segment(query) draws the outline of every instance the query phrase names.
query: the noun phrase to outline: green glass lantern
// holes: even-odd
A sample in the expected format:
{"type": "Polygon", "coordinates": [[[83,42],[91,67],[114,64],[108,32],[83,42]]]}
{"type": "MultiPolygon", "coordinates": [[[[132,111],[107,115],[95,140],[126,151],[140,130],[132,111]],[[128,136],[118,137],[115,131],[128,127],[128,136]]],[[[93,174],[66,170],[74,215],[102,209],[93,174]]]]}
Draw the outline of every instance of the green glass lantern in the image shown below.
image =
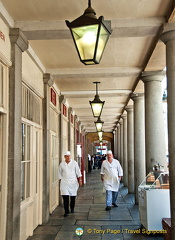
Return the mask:
{"type": "Polygon", "coordinates": [[[73,40],[81,62],[86,65],[90,65],[99,64],[107,42],[112,31],[111,28],[111,21],[105,21],[103,16],[101,16],[97,19],[95,11],[91,7],[91,1],[89,0],[88,4],[88,8],[85,10],[83,15],[71,22],[70,22],[66,20],[66,24],[70,30],[73,40]]]}
{"type": "Polygon", "coordinates": [[[100,117],[102,112],[103,106],[105,102],[106,101],[101,101],[99,95],[98,96],[98,91],[97,84],[101,82],[92,82],[96,84],[96,94],[93,101],[89,101],[89,102],[91,106],[92,112],[94,117],[100,117]]]}

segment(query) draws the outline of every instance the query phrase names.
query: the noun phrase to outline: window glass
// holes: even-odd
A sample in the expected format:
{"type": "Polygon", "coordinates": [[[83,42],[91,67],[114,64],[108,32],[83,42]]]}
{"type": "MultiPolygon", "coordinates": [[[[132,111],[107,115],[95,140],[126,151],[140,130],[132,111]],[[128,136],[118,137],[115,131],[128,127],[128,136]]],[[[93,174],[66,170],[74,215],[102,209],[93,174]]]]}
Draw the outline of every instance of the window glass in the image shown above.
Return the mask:
{"type": "Polygon", "coordinates": [[[56,136],[52,135],[52,182],[53,182],[57,181],[57,177],[58,161],[58,141],[56,136]]]}
{"type": "Polygon", "coordinates": [[[29,197],[30,197],[30,175],[31,161],[30,146],[30,142],[31,128],[30,126],[23,123],[22,124],[22,153],[21,170],[21,202],[29,197]]]}
{"type": "Polygon", "coordinates": [[[40,133],[36,132],[36,193],[38,193],[38,179],[39,175],[38,177],[38,172],[39,168],[38,170],[39,155],[39,149],[38,151],[39,147],[39,142],[38,137],[39,139],[39,134],[40,133]]]}
{"type": "Polygon", "coordinates": [[[0,106],[3,107],[3,67],[0,63],[0,106]]]}

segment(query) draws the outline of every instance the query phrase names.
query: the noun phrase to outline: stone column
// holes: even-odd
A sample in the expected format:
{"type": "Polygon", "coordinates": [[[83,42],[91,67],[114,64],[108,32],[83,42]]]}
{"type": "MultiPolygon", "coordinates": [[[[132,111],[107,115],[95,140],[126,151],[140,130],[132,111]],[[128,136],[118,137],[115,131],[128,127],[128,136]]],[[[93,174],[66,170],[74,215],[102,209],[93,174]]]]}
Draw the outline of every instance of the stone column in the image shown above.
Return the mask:
{"type": "Polygon", "coordinates": [[[11,53],[11,57],[12,65],[9,70],[9,119],[8,126],[9,130],[8,149],[8,184],[7,207],[6,235],[6,239],[11,240],[19,240],[20,236],[20,202],[21,180],[21,163],[22,151],[21,153],[22,145],[22,129],[21,125],[22,115],[22,54],[28,47],[28,42],[27,40],[20,30],[16,28],[10,29],[11,53]]]}
{"type": "Polygon", "coordinates": [[[120,162],[123,169],[123,119],[121,118],[119,122],[120,126],[120,162]]]}
{"type": "Polygon", "coordinates": [[[126,186],[127,188],[128,184],[128,169],[127,154],[127,115],[124,114],[121,116],[123,120],[123,171],[124,173],[123,178],[124,186],[126,186]]]}
{"type": "Polygon", "coordinates": [[[53,79],[50,74],[47,73],[43,75],[44,89],[43,108],[43,195],[42,193],[43,197],[42,215],[42,219],[43,223],[46,223],[48,221],[49,217],[49,211],[50,191],[50,88],[53,84],[54,83],[53,79]]]}
{"type": "Polygon", "coordinates": [[[147,174],[152,170],[154,165],[158,163],[166,168],[167,163],[166,162],[166,151],[165,136],[164,129],[163,114],[162,93],[161,84],[163,77],[164,79],[165,73],[162,71],[154,71],[152,72],[144,72],[141,78],[144,83],[145,87],[145,139],[146,143],[145,147],[146,153],[146,174],[147,174]]]}
{"type": "Polygon", "coordinates": [[[59,97],[60,111],[59,127],[59,137],[60,149],[59,154],[60,160],[61,162],[63,158],[64,160],[64,148],[63,143],[64,145],[63,130],[63,108],[62,110],[63,105],[61,105],[66,103],[65,95],[64,97],[64,95],[60,95],[59,97]]]}
{"type": "Polygon", "coordinates": [[[145,153],[145,128],[144,101],[144,94],[142,93],[133,93],[131,96],[131,98],[134,102],[134,163],[135,183],[135,204],[138,204],[139,200],[138,199],[138,187],[144,179],[146,176],[146,172],[145,153]]]}
{"type": "Polygon", "coordinates": [[[78,119],[76,114],[74,117],[74,158],[77,162],[77,119],[78,119]]]}
{"type": "Polygon", "coordinates": [[[117,126],[115,126],[115,157],[117,160],[118,156],[118,144],[117,131],[117,126]]]}
{"type": "Polygon", "coordinates": [[[117,155],[116,141],[116,132],[114,128],[113,133],[114,147],[114,152],[113,153],[115,159],[117,155]]]}
{"type": "Polygon", "coordinates": [[[127,112],[127,146],[128,168],[128,193],[134,193],[135,191],[134,174],[134,144],[133,121],[133,106],[128,106],[124,108],[127,112]]]}
{"type": "Polygon", "coordinates": [[[118,122],[117,127],[117,158],[120,162],[120,125],[118,122]]]}
{"type": "Polygon", "coordinates": [[[175,50],[175,23],[171,23],[167,24],[164,24],[164,27],[163,32],[161,36],[161,40],[166,44],[166,55],[167,77],[167,90],[168,94],[167,94],[168,116],[168,127],[169,157],[170,160],[169,165],[170,187],[170,192],[171,214],[171,227],[172,235],[170,239],[175,240],[175,153],[174,155],[175,147],[175,106],[174,108],[175,102],[175,50]]]}
{"type": "Polygon", "coordinates": [[[72,140],[71,131],[71,119],[72,109],[70,106],[68,109],[68,150],[72,151],[70,150],[72,149],[71,146],[71,138],[72,140]]]}

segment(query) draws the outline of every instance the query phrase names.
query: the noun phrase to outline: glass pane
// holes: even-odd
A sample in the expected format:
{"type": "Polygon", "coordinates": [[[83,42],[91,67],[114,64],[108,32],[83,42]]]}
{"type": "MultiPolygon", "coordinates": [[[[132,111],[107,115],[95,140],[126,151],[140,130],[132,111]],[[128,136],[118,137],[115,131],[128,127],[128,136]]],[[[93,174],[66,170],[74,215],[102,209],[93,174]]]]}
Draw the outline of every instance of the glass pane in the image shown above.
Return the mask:
{"type": "Polygon", "coordinates": [[[54,139],[56,137],[52,136],[52,182],[54,182],[54,152],[55,150],[54,139]]]}
{"type": "Polygon", "coordinates": [[[109,34],[103,26],[104,25],[101,25],[100,32],[100,34],[97,48],[96,57],[95,57],[98,62],[99,62],[102,56],[103,52],[105,48],[105,46],[108,40],[109,36],[109,34]]]}
{"type": "Polygon", "coordinates": [[[27,124],[22,123],[22,154],[21,171],[21,202],[30,196],[30,160],[30,126],[26,125],[27,124]]]}
{"type": "Polygon", "coordinates": [[[3,68],[1,64],[0,67],[0,106],[3,106],[3,68]]]}
{"type": "Polygon", "coordinates": [[[26,132],[26,128],[25,124],[22,123],[22,161],[25,161],[25,140],[26,132]]]}
{"type": "Polygon", "coordinates": [[[30,126],[27,126],[27,136],[26,143],[27,155],[27,159],[25,160],[30,160],[30,126]]]}
{"type": "Polygon", "coordinates": [[[23,161],[21,164],[21,200],[22,202],[25,198],[25,172],[24,168],[25,164],[23,161]]]}
{"type": "Polygon", "coordinates": [[[0,217],[1,215],[1,208],[2,194],[1,195],[2,187],[2,171],[3,161],[2,163],[3,157],[3,133],[2,129],[3,129],[2,115],[0,113],[0,217]]]}
{"type": "Polygon", "coordinates": [[[26,162],[28,163],[25,163],[26,167],[25,169],[26,171],[26,175],[25,173],[26,176],[26,180],[25,178],[26,184],[26,198],[30,197],[30,162],[26,162]]]}
{"type": "Polygon", "coordinates": [[[38,193],[38,163],[39,159],[37,158],[39,158],[38,153],[39,153],[38,148],[39,148],[38,141],[38,132],[36,132],[36,193],[38,193]]]}
{"type": "Polygon", "coordinates": [[[94,53],[96,42],[97,36],[98,24],[94,24],[96,25],[91,25],[77,28],[73,28],[72,31],[77,47],[80,54],[80,56],[82,60],[87,59],[93,59],[94,57],[94,53]]]}

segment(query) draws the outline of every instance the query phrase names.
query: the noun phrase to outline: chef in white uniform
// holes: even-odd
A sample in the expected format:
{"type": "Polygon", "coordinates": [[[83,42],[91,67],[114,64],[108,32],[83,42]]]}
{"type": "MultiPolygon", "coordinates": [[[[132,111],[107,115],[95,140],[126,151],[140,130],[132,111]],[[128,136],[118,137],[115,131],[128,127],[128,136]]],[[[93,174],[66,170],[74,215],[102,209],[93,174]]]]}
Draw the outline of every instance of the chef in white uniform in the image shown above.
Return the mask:
{"type": "Polygon", "coordinates": [[[106,191],[106,210],[111,210],[111,206],[118,207],[116,203],[117,201],[118,191],[121,178],[123,175],[123,171],[119,161],[113,158],[113,155],[111,150],[110,149],[107,153],[107,160],[104,160],[102,164],[101,171],[101,179],[104,183],[104,187],[106,191]]]}
{"type": "Polygon", "coordinates": [[[69,199],[70,201],[70,207],[72,214],[74,211],[75,204],[75,200],[77,193],[78,187],[82,185],[82,179],[81,177],[82,175],[77,162],[76,161],[71,159],[70,156],[70,151],[67,151],[64,155],[65,160],[60,163],[58,171],[58,178],[61,180],[60,187],[61,194],[63,198],[65,214],[64,215],[65,217],[68,216],[69,212],[69,199]]]}

